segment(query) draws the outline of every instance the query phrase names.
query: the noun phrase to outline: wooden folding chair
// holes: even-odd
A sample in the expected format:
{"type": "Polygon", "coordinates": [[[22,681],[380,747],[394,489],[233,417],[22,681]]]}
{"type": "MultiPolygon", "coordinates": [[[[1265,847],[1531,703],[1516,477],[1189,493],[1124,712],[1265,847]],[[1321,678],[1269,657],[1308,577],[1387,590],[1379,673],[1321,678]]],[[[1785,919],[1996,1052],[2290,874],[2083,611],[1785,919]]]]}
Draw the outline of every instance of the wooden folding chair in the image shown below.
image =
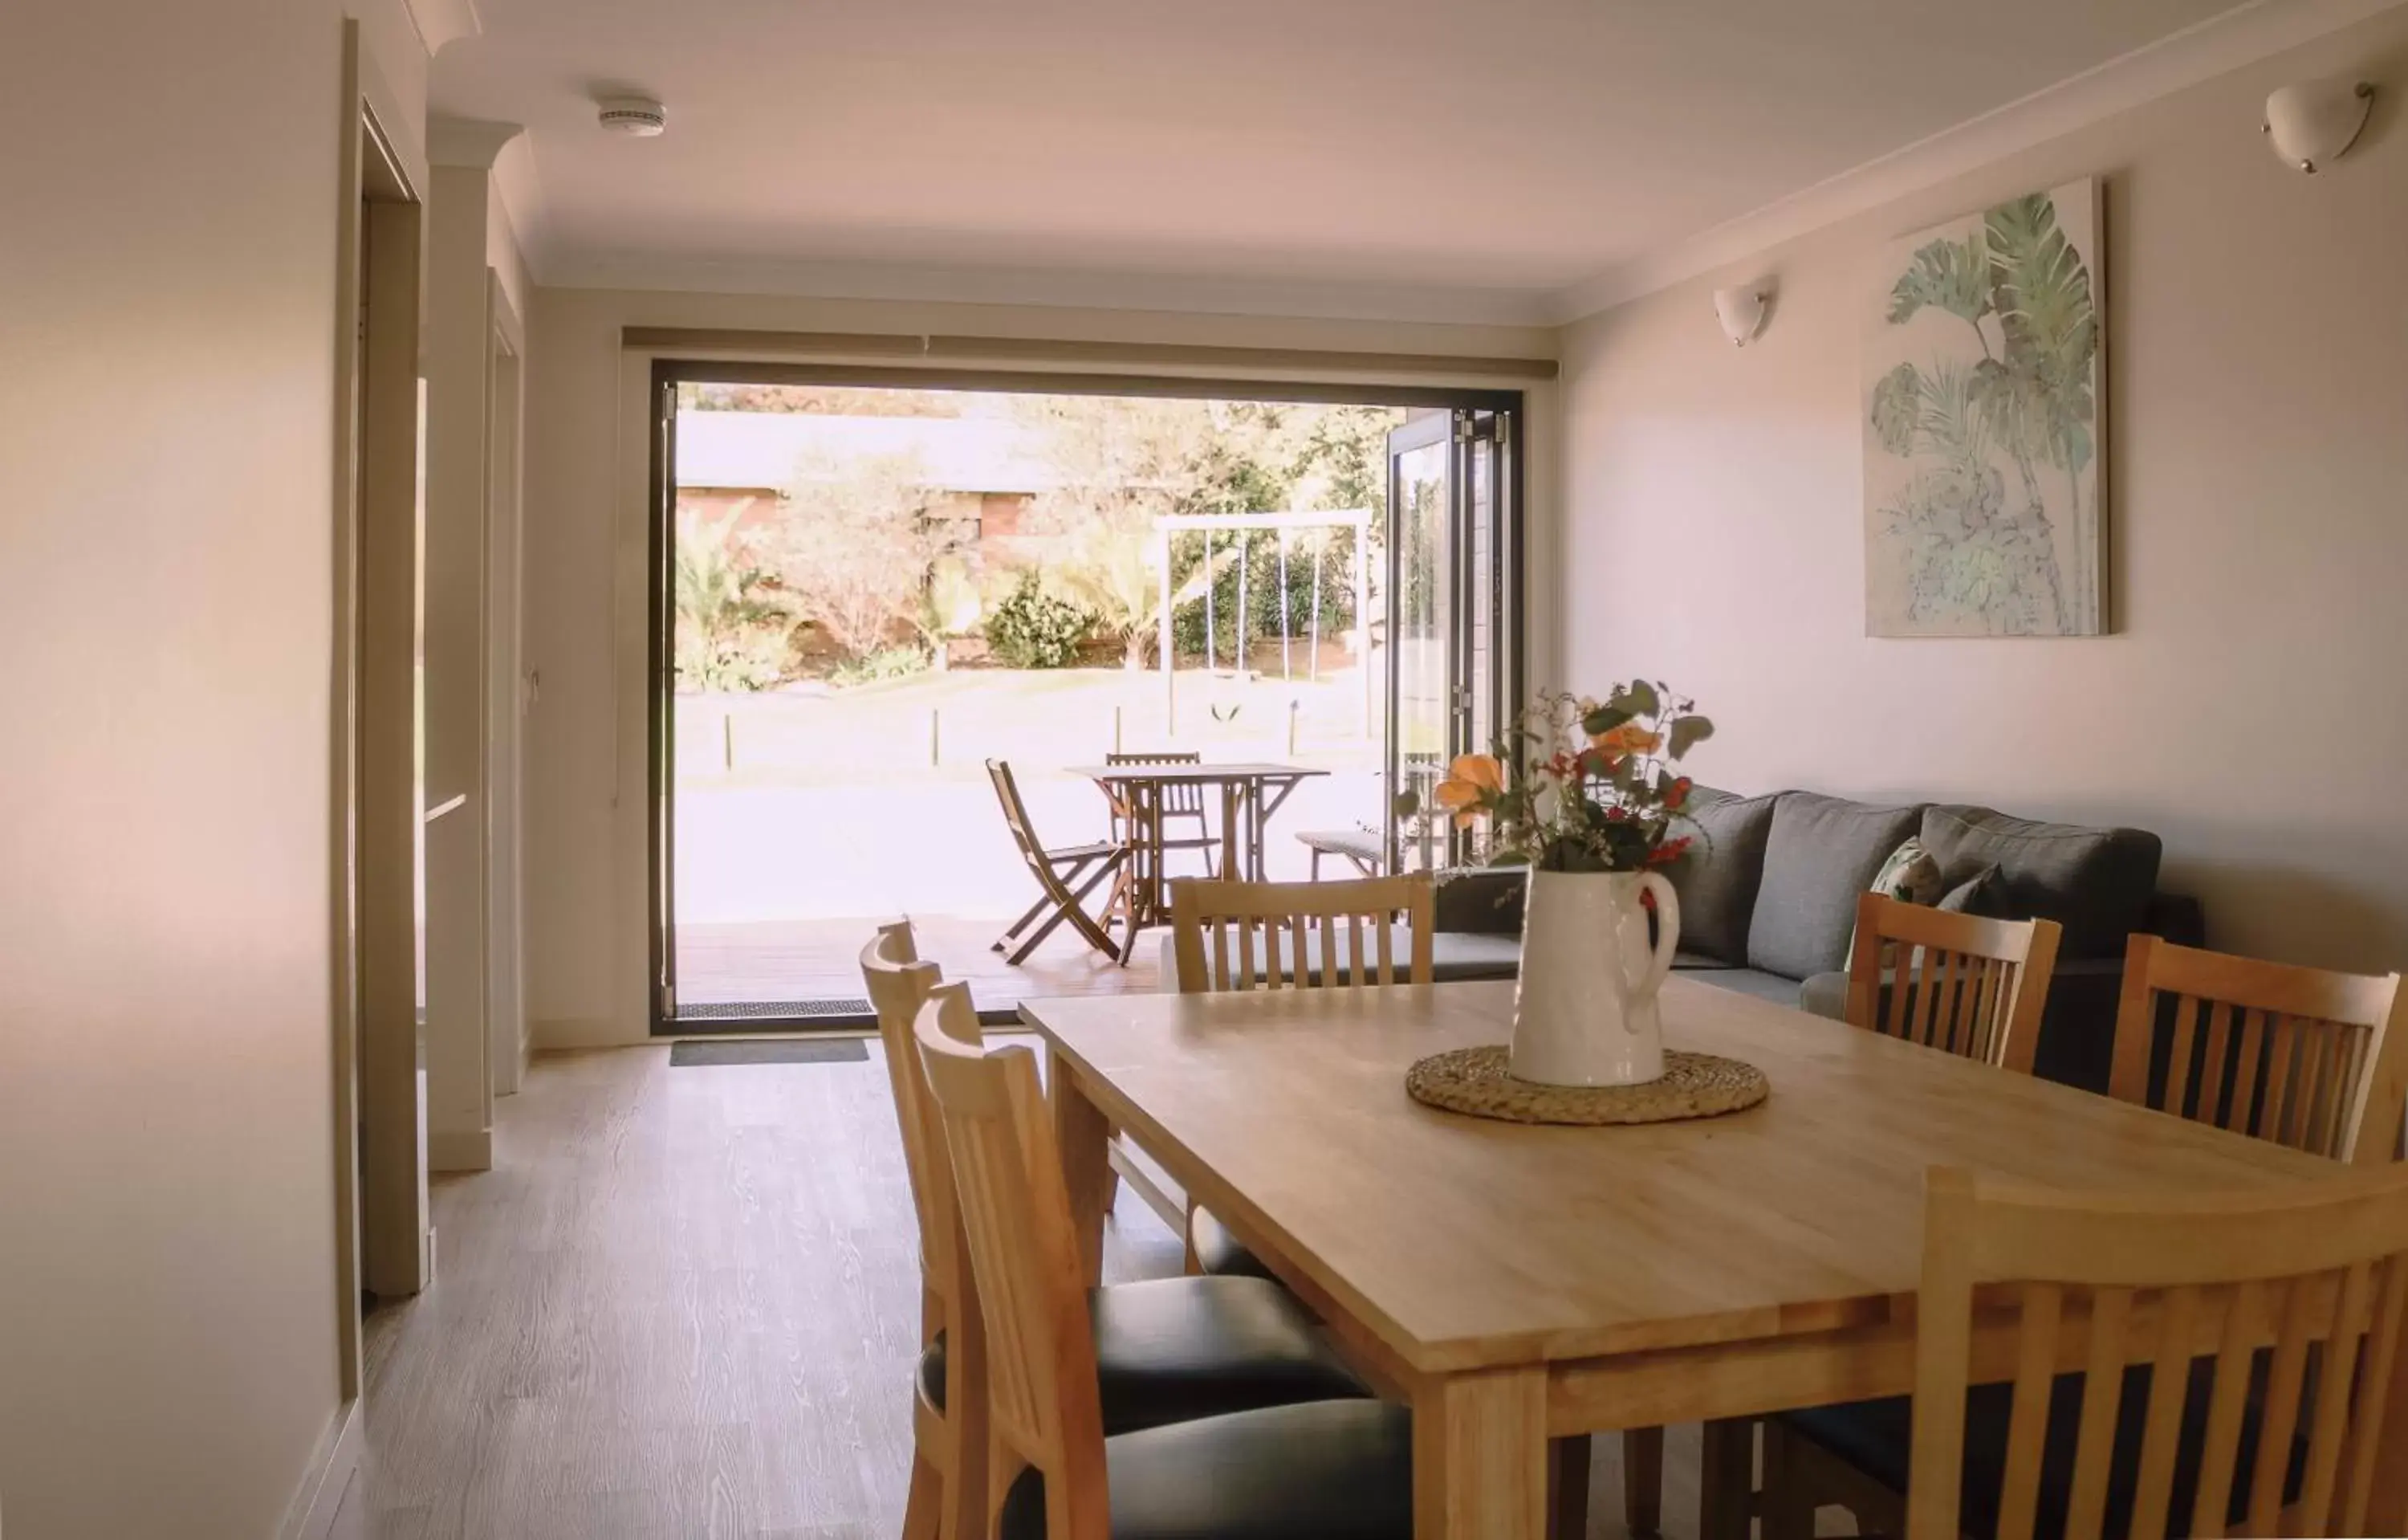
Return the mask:
{"type": "Polygon", "coordinates": [[[1038,900],[992,944],[992,949],[1006,953],[1008,962],[1017,965],[1066,921],[1094,947],[1116,960],[1124,960],[1124,949],[1082,907],[1088,895],[1122,870],[1128,856],[1125,845],[1107,842],[1047,850],[1037,839],[1011,771],[1007,762],[992,758],[985,763],[1015,845],[1041,892],[1038,900]]]}
{"type": "Polygon", "coordinates": [[[2388,1162],[2399,1155],[2408,1090],[2408,1022],[2401,1021],[2401,974],[2370,977],[2253,959],[2172,944],[2154,936],[2134,934],[2128,940],[2110,1088],[2115,1097],[2333,1159],[2362,1164],[2388,1162]],[[2171,1017],[2171,1031],[2160,1040],[2159,1025],[2171,1017]]]}

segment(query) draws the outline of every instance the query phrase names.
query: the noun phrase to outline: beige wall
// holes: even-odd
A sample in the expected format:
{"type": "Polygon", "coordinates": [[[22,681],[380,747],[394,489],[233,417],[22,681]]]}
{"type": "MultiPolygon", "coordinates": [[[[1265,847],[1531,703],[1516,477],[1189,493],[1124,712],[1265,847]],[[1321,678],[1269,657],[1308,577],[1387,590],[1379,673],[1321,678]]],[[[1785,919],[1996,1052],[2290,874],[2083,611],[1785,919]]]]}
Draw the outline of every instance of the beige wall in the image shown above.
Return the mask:
{"type": "MultiPolygon", "coordinates": [[[[623,326],[653,325],[959,335],[1551,357],[1555,336],[1542,329],[1320,322],[1037,308],[806,300],[781,297],[538,288],[530,315],[528,424],[527,666],[540,675],[540,696],[529,724],[527,913],[530,1015],[539,1045],[630,1042],[645,1037],[647,1000],[644,397],[650,362],[620,351],[623,326]]],[[[1546,384],[1528,393],[1534,583],[1548,569],[1555,391],[1546,384]]],[[[1548,616],[1539,616],[1537,637],[1553,635],[1548,616]]]]}
{"type": "MultiPolygon", "coordinates": [[[[274,1535],[336,1416],[340,1396],[333,1176],[329,790],[334,359],[341,17],[328,0],[230,0],[207,7],[89,0],[72,6],[12,7],[0,79],[10,148],[0,159],[0,282],[7,316],[0,394],[0,1502],[9,1540],[136,1536],[249,1540],[274,1535]]],[[[380,57],[381,88],[412,137],[424,61],[380,57]]],[[[370,33],[416,40],[395,0],[370,33]]]]}
{"type": "Polygon", "coordinates": [[[2277,957],[2377,971],[2408,966],[2408,14],[2396,13],[2284,58],[2223,78],[1691,283],[1585,320],[1566,336],[1564,627],[1569,683],[1587,689],[1635,673],[1664,677],[1698,698],[1721,729],[1694,763],[1701,778],[1746,790],[1800,785],[1875,799],[1968,799],[2031,815],[2134,823],[2167,840],[2169,885],[2204,897],[2215,943],[2277,957]],[[1858,344],[1884,241],[1999,198],[2091,173],[2107,178],[2111,517],[2118,635],[2097,640],[1870,640],[1863,635],[1858,344]],[[2385,82],[2374,123],[2354,155],[2313,179],[2278,166],[2257,132],[2265,94],[2285,81],[2350,70],[2385,82]],[[1715,326],[1712,287],[1776,274],[1780,294],[1761,338],[1735,351],[1715,326]]]}

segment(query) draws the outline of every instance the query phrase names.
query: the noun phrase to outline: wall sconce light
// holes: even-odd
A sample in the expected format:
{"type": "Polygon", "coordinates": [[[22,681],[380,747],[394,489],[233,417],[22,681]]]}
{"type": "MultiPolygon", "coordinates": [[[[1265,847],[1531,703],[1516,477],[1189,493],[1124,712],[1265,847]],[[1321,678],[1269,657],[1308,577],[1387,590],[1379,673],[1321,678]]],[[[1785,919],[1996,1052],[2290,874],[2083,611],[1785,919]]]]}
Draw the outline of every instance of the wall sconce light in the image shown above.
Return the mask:
{"type": "Polygon", "coordinates": [[[1768,291],[1761,283],[1718,289],[1713,294],[1714,308],[1723,331],[1735,345],[1743,346],[1756,335],[1763,325],[1767,311],[1768,291]]]}
{"type": "Polygon", "coordinates": [[[2348,150],[2363,128],[2370,113],[2374,88],[2372,83],[2336,79],[2289,85],[2273,92],[2267,100],[2264,132],[2275,154],[2286,164],[2310,175],[2348,150]]]}

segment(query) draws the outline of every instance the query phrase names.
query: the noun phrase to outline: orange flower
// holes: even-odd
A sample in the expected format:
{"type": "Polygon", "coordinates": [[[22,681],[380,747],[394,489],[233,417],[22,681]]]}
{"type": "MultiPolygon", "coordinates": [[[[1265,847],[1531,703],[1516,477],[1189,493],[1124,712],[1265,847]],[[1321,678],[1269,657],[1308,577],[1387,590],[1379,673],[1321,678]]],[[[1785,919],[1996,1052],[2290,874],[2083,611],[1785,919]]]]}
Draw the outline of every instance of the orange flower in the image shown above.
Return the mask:
{"type": "Polygon", "coordinates": [[[1619,725],[1592,739],[1593,746],[1613,756],[1654,754],[1660,746],[1662,741],[1660,734],[1648,730],[1633,720],[1619,725]]]}
{"type": "Polygon", "coordinates": [[[1450,765],[1448,776],[1434,789],[1434,799],[1440,807],[1453,811],[1457,828],[1469,828],[1474,823],[1484,801],[1503,790],[1504,778],[1501,764],[1491,756],[1469,755],[1456,757],[1450,765]]]}

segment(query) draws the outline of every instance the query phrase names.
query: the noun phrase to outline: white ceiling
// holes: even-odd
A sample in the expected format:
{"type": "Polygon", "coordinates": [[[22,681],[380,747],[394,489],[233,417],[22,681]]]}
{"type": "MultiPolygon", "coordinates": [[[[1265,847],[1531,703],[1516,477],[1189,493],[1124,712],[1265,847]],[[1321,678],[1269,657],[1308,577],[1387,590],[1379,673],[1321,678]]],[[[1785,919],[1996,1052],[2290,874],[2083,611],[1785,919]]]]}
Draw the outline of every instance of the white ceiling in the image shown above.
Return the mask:
{"type": "Polygon", "coordinates": [[[477,0],[484,30],[440,51],[431,97],[438,113],[524,122],[541,199],[538,270],[551,281],[790,286],[904,268],[1052,275],[1056,284],[1172,280],[1526,296],[1536,312],[1562,292],[2230,10],[2229,0],[477,0]],[[593,97],[612,89],[639,89],[666,102],[670,132],[649,142],[604,134],[594,122],[593,97]]]}

